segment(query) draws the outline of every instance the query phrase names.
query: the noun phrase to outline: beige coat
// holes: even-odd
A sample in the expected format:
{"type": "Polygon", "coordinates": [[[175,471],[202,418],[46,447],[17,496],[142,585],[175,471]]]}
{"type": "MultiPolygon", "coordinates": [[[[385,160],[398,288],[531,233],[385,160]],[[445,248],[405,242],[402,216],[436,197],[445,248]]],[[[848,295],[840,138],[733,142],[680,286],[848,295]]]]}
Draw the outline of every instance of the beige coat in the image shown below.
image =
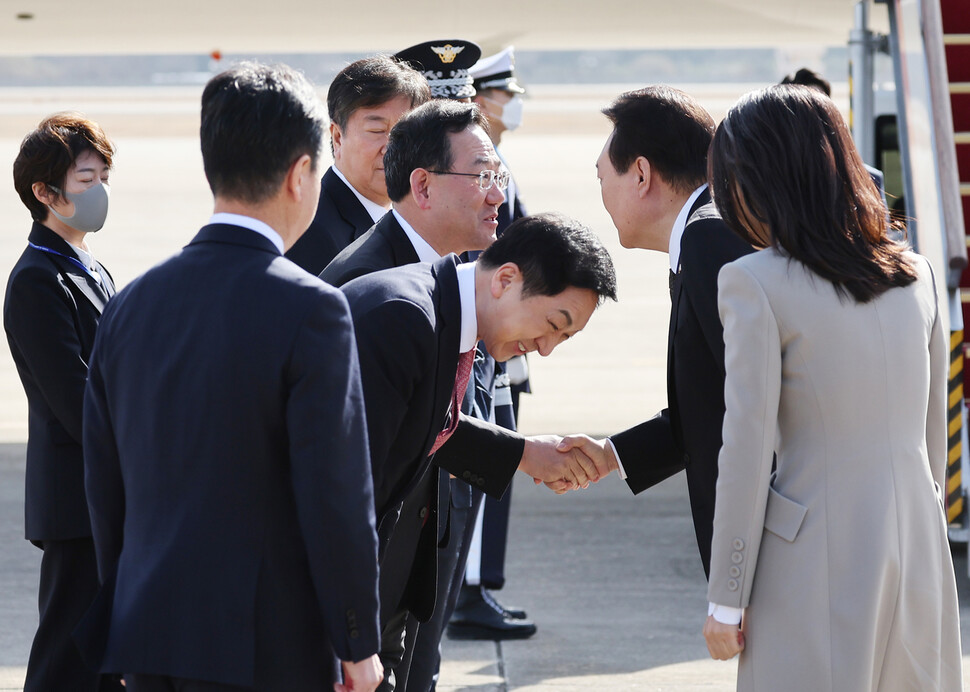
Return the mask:
{"type": "Polygon", "coordinates": [[[755,691],[858,692],[869,690],[962,690],[958,602],[941,497],[947,454],[946,409],[947,355],[931,269],[925,259],[911,254],[920,278],[908,287],[892,289],[866,305],[839,298],[831,284],[771,248],[726,265],[719,274],[719,306],[726,347],[724,443],[720,454],[709,595],[713,603],[745,608],[746,649],[739,660],[738,689],[755,691]],[[778,470],[770,472],[775,454],[778,470]]]}

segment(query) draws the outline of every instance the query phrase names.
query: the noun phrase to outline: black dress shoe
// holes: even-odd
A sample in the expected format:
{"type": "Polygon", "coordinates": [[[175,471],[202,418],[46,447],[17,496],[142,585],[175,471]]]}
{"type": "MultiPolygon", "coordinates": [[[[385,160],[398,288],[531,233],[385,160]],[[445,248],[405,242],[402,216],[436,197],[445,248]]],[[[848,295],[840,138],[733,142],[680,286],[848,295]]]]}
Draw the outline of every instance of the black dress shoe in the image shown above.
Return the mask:
{"type": "Polygon", "coordinates": [[[528,619],[526,611],[521,608],[513,606],[506,606],[500,603],[488,589],[481,587],[481,597],[502,611],[505,617],[513,619],[522,620],[528,619]]]}
{"type": "Polygon", "coordinates": [[[457,604],[446,631],[449,638],[465,640],[493,640],[498,641],[530,638],[538,630],[533,623],[527,620],[508,617],[494,599],[486,599],[483,595],[484,589],[477,586],[471,587],[463,586],[457,604]]]}

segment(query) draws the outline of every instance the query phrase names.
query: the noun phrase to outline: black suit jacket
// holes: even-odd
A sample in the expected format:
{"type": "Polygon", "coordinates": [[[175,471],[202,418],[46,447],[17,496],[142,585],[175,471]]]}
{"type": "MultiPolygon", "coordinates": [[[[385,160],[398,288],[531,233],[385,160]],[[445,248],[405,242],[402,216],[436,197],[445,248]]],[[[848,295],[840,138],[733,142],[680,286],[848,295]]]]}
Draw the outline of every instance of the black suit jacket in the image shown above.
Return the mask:
{"type": "Polygon", "coordinates": [[[70,245],[51,230],[39,223],[34,223],[29,236],[29,242],[54,252],[47,252],[28,246],[12,270],[7,283],[3,316],[8,343],[28,400],[28,438],[26,456],[25,533],[31,541],[60,540],[91,536],[91,530],[83,482],[82,428],[82,404],[90,354],[99,320],[110,295],[114,294],[114,283],[105,269],[99,264],[104,286],[67,257],[78,257],[70,245]]]}
{"type": "MultiPolygon", "coordinates": [[[[514,475],[524,447],[524,438],[495,426],[463,415],[456,432],[435,455],[435,463],[458,477],[462,477],[489,494],[501,496],[514,475]]],[[[410,241],[393,213],[388,213],[365,234],[341,252],[320,275],[323,280],[336,286],[342,286],[351,280],[380,270],[417,263],[419,259],[410,241]]],[[[392,343],[401,336],[387,331],[384,336],[392,335],[392,343]]]]}
{"type": "Polygon", "coordinates": [[[157,674],[271,690],[330,689],[335,674],[331,650],[344,660],[360,660],[378,651],[377,550],[366,429],[353,326],[344,296],[282,257],[269,240],[245,228],[219,224],[206,226],[180,254],[149,271],[117,296],[106,310],[94,349],[85,403],[86,486],[100,574],[108,592],[99,599],[109,626],[102,671],[157,674]]]}
{"type": "Polygon", "coordinates": [[[318,275],[339,252],[373,226],[373,219],[353,192],[337,175],[331,166],[323,176],[317,212],[308,229],[286,253],[286,257],[312,274],[318,275]]]}
{"type": "Polygon", "coordinates": [[[695,533],[705,572],[709,571],[718,454],[720,449],[724,410],[724,348],[722,328],[717,309],[717,276],[723,265],[754,250],[735,235],[719,217],[709,194],[706,190],[693,204],[681,242],[680,269],[671,285],[672,306],[668,339],[668,366],[667,373],[668,407],[652,419],[611,437],[627,473],[627,483],[636,494],[686,468],[695,533]]]}
{"type": "MultiPolygon", "coordinates": [[[[432,265],[417,263],[365,275],[344,285],[356,326],[368,420],[380,537],[385,549],[394,537],[393,549],[382,561],[382,578],[395,582],[381,592],[390,602],[381,605],[389,613],[406,609],[422,620],[429,618],[434,608],[438,538],[436,472],[429,473],[431,445],[446,423],[459,356],[460,308],[456,271],[457,258],[451,254],[432,265]],[[421,493],[431,511],[430,516],[399,516],[402,501],[414,492],[421,493]]],[[[462,415],[456,431],[433,457],[435,464],[492,495],[502,497],[517,468],[524,442],[517,434],[462,415]]]]}

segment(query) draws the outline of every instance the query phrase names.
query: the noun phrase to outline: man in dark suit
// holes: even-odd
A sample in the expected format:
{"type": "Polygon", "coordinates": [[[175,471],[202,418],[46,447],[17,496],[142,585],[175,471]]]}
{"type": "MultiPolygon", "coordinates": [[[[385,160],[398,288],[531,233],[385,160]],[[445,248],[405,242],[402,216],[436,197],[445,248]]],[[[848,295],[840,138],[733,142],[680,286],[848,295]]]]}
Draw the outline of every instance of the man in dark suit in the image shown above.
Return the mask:
{"type": "MultiPolygon", "coordinates": [[[[347,281],[379,270],[423,261],[432,262],[446,254],[485,248],[495,240],[497,209],[502,202],[505,180],[485,128],[486,122],[476,106],[449,100],[434,100],[405,115],[392,132],[385,158],[387,184],[393,211],[335,258],[320,277],[335,285],[344,285],[347,281]]],[[[407,675],[406,653],[400,635],[408,608],[400,608],[399,580],[413,562],[422,572],[418,581],[422,601],[410,608],[417,620],[428,620],[435,602],[435,564],[439,554],[414,562],[413,545],[419,535],[429,544],[440,543],[444,549],[460,540],[460,531],[451,531],[448,494],[438,495],[438,473],[426,474],[404,500],[394,538],[382,556],[383,661],[387,670],[395,670],[395,680],[388,683],[403,686],[407,675]],[[429,508],[441,514],[428,520],[429,496],[438,498],[429,508]]],[[[553,445],[546,440],[530,440],[462,415],[456,435],[436,454],[436,461],[460,478],[452,469],[465,463],[488,469],[507,480],[499,485],[502,491],[520,463],[534,475],[548,481],[562,476],[553,445]],[[548,465],[549,472],[531,467],[536,463],[548,465]]],[[[409,626],[409,641],[413,641],[413,621],[409,626]]],[[[443,559],[458,552],[445,549],[443,559]]],[[[378,503],[379,518],[383,507],[378,503]]]]}
{"type": "Polygon", "coordinates": [[[305,229],[317,205],[320,178],[317,166],[325,116],[309,82],[290,68],[243,64],[213,78],[202,93],[202,158],[215,201],[213,218],[181,253],[138,278],[107,307],[95,345],[85,403],[86,486],[103,589],[95,613],[107,627],[102,669],[126,674],[129,690],[330,690],[340,677],[334,654],[342,661],[343,689],[374,690],[380,681],[376,537],[366,428],[352,322],[344,296],[280,255],[305,229]]]}
{"type": "Polygon", "coordinates": [[[724,264],[753,251],[724,224],[713,205],[707,185],[707,150],[715,129],[713,119],[690,95],[663,85],[622,94],[603,112],[615,126],[597,162],[604,205],[615,223],[622,246],[670,253],[670,291],[672,303],[668,341],[668,407],[652,419],[597,443],[582,436],[567,438],[594,456],[599,448],[636,494],[686,468],[695,533],[706,576],[709,572],[718,459],[724,410],[724,346],[717,306],[717,275],[724,264]]]}
{"type": "MultiPolygon", "coordinates": [[[[476,499],[476,518],[465,541],[465,553],[459,563],[461,571],[451,589],[445,619],[448,624],[448,633],[451,638],[505,640],[531,637],[538,629],[521,609],[504,607],[488,589],[501,589],[505,581],[504,570],[511,497],[510,491],[499,500],[492,498],[476,499]]],[[[482,110],[488,121],[490,138],[503,165],[508,166],[499,149],[503,134],[518,128],[522,118],[522,94],[526,92],[515,77],[513,47],[508,47],[497,53],[481,59],[469,69],[476,92],[473,100],[482,110]]],[[[530,390],[526,356],[517,356],[506,363],[496,364],[496,385],[494,389],[494,419],[499,425],[515,430],[519,395],[530,390]]],[[[513,221],[527,214],[514,177],[510,176],[507,198],[499,210],[497,235],[501,234],[513,221]]]]}
{"type": "MultiPolygon", "coordinates": [[[[420,482],[433,463],[498,498],[505,492],[518,461],[510,465],[482,435],[476,450],[463,445],[460,454],[447,453],[467,420],[496,435],[516,439],[510,432],[454,414],[466,385],[477,340],[482,339],[497,361],[534,350],[546,356],[562,341],[583,328],[601,298],[615,296],[615,280],[609,256],[596,237],[585,227],[557,215],[524,218],[484,252],[477,263],[458,264],[453,254],[428,264],[413,264],[366,275],[343,286],[354,315],[367,411],[382,548],[382,611],[385,637],[389,635],[389,624],[406,617],[408,611],[425,620],[435,606],[436,548],[438,543],[433,514],[438,500],[433,485],[420,482]],[[419,492],[424,524],[400,512],[419,492]],[[460,354],[464,367],[456,380],[460,354]],[[392,550],[397,562],[389,566],[392,550]]],[[[537,468],[523,458],[522,469],[536,477],[537,468]]],[[[547,478],[561,477],[564,471],[556,467],[547,478]]],[[[396,195],[389,166],[389,190],[396,195]]]]}
{"type": "Polygon", "coordinates": [[[28,400],[28,438],[26,456],[25,537],[43,550],[39,598],[39,626],[31,648],[25,683],[25,691],[122,689],[118,681],[102,679],[85,665],[70,635],[93,599],[98,587],[94,547],[83,484],[82,403],[89,359],[101,313],[116,289],[109,274],[94,258],[85,237],[103,226],[108,208],[107,184],[114,149],[98,124],[72,113],[52,115],[25,137],[14,164],[14,186],[34,220],[27,247],[10,274],[5,295],[3,317],[8,343],[28,400]]]}
{"type": "Polygon", "coordinates": [[[323,176],[318,209],[308,229],[285,254],[288,258],[312,274],[318,275],[336,254],[365,232],[387,212],[390,204],[384,179],[383,157],[390,131],[403,114],[430,99],[430,90],[424,78],[409,66],[387,56],[374,56],[355,61],[341,70],[330,84],[327,100],[330,121],[331,147],[334,163],[323,176]]]}

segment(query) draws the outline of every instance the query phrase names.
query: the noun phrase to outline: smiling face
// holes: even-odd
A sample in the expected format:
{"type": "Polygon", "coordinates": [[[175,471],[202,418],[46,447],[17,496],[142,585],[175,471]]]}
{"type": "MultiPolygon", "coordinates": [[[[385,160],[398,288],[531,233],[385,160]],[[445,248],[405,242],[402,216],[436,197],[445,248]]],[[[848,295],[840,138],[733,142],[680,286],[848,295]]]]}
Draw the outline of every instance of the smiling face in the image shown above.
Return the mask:
{"type": "MultiPolygon", "coordinates": [[[[444,237],[447,247],[435,249],[456,253],[487,248],[495,239],[498,223],[498,210],[505,198],[504,194],[495,184],[487,191],[482,190],[476,176],[431,174],[429,181],[429,198],[437,237],[444,237]]],[[[476,124],[465,130],[448,135],[452,158],[450,172],[477,175],[483,170],[500,171],[501,163],[485,131],[476,124]]]]}
{"type": "Polygon", "coordinates": [[[384,174],[383,157],[387,144],[390,130],[411,107],[411,102],[406,96],[400,96],[378,106],[359,108],[350,115],[344,128],[334,123],[330,124],[334,148],[334,159],[336,166],[358,192],[379,205],[387,206],[389,202],[384,174]]]}
{"type": "Polygon", "coordinates": [[[597,293],[590,289],[571,287],[556,295],[522,295],[522,275],[515,263],[508,263],[492,271],[488,288],[491,299],[479,315],[479,335],[496,361],[503,362],[517,355],[534,352],[546,357],[561,343],[582,330],[586,325],[598,303],[597,293]]]}

